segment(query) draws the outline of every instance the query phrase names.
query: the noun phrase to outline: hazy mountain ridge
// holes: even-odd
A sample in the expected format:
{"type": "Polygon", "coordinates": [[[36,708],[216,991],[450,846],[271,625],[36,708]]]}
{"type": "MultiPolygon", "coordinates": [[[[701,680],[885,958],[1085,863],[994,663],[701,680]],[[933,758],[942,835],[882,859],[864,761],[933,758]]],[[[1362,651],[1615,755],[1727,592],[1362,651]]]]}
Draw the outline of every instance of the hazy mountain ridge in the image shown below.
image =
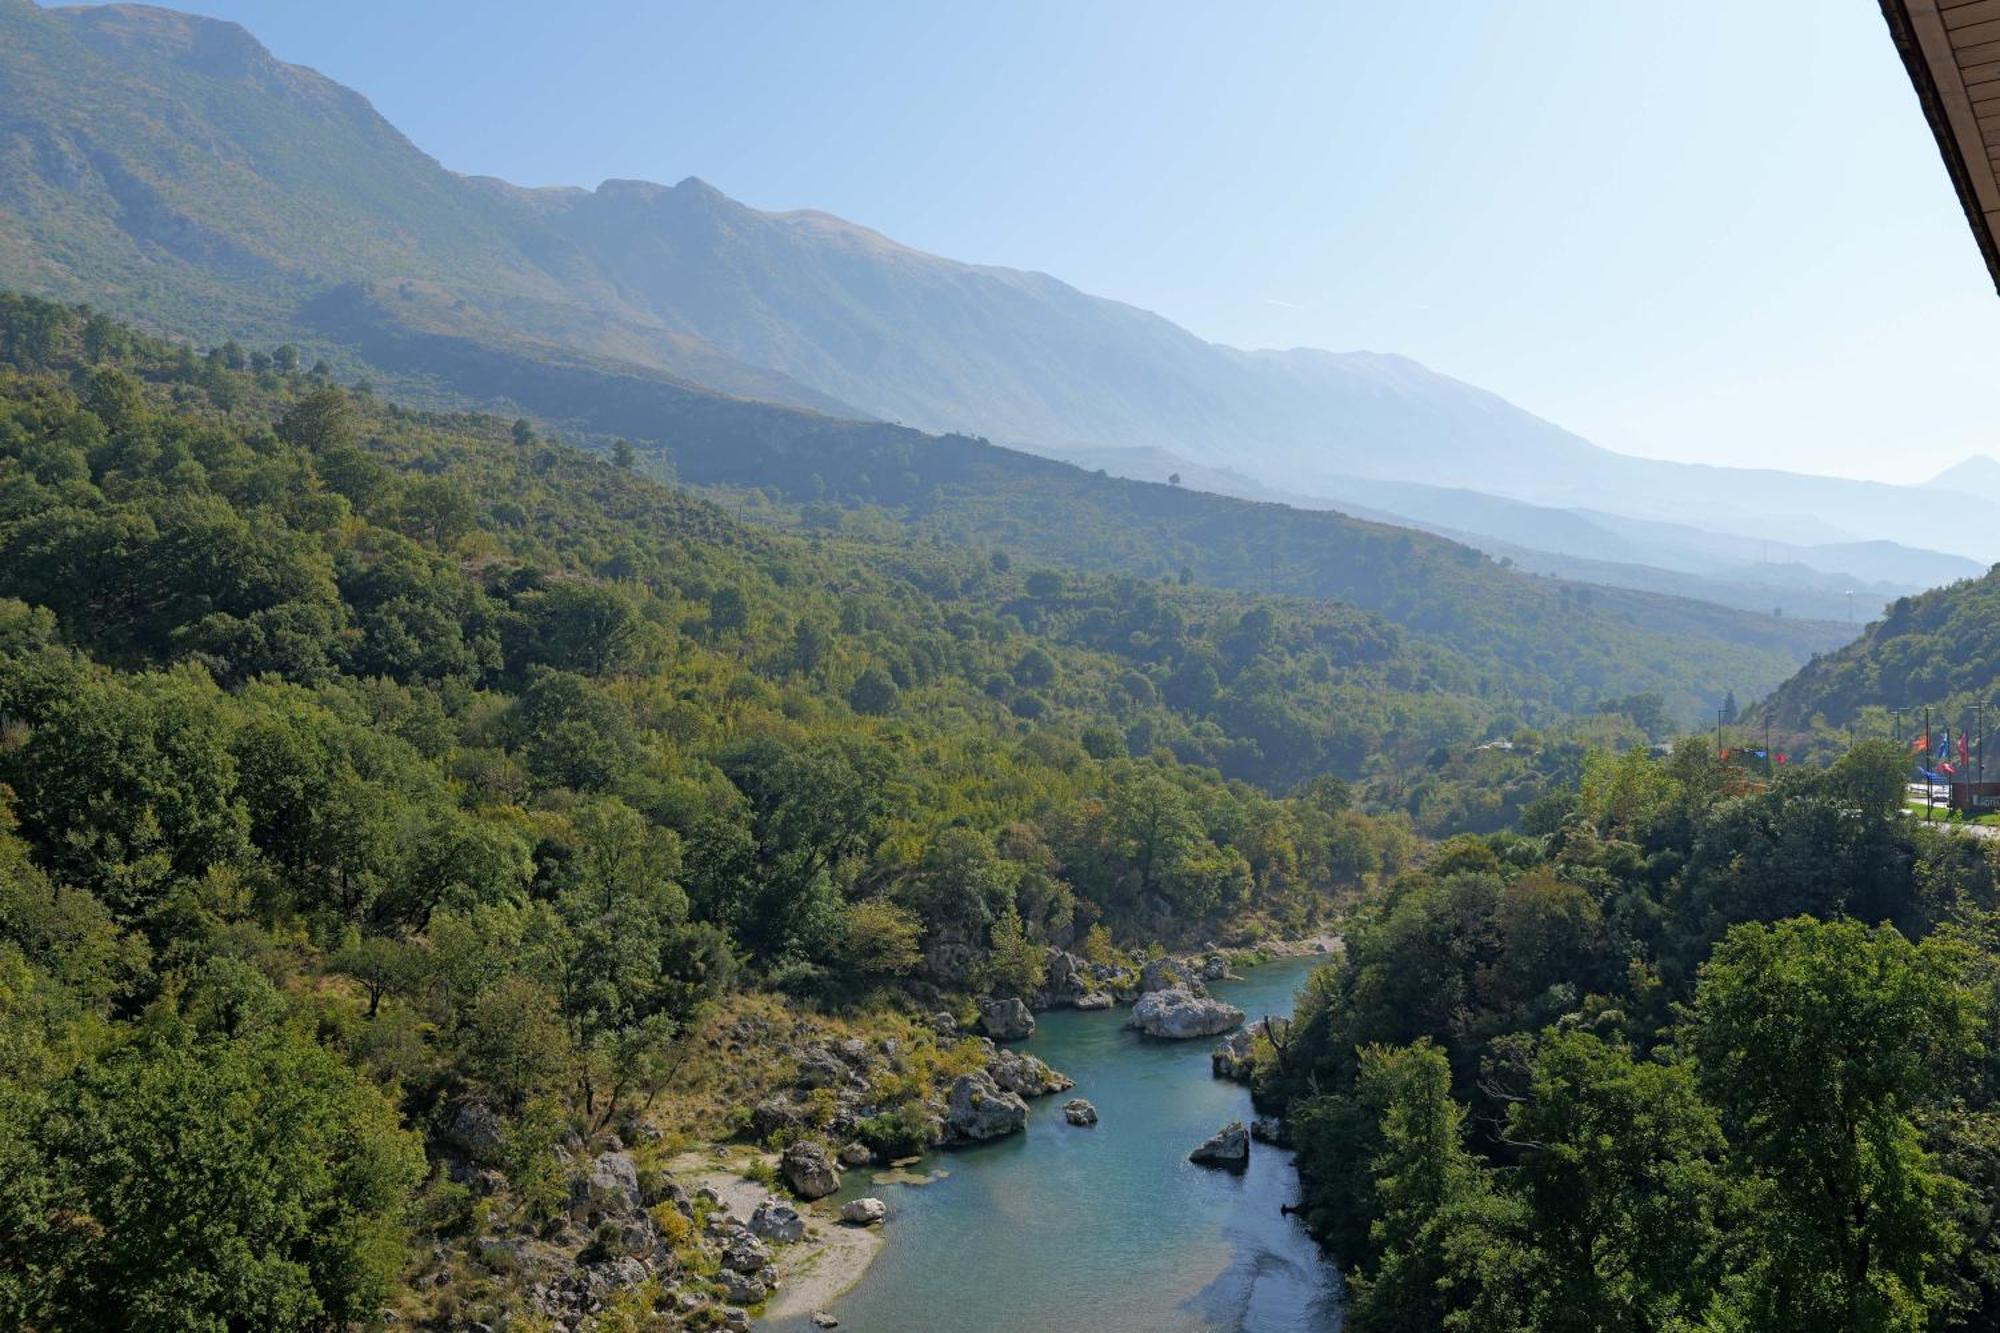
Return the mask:
{"type": "Polygon", "coordinates": [[[1939,473],[1927,484],[1932,488],[1950,491],[1961,495],[1968,494],[1992,501],[2000,501],[2000,461],[1988,455],[1975,455],[1939,473]]]}
{"type": "MultiPolygon", "coordinates": [[[[18,0],[0,0],[0,152],[35,169],[0,193],[0,219],[46,267],[0,272],[0,280],[145,314],[155,326],[186,336],[297,337],[453,396],[666,446],[689,481],[781,487],[795,501],[814,499],[814,478],[852,502],[943,513],[974,538],[1103,567],[1169,573],[1191,564],[1209,581],[1349,600],[1510,658],[1510,671],[1567,678],[1586,692],[1618,689],[1620,664],[1644,659],[1630,635],[1696,633],[1695,665],[1666,687],[1678,706],[1724,691],[1766,688],[1840,631],[1637,595],[1580,615],[1566,594],[1487,564],[1466,548],[1329,515],[1244,509],[1201,495],[1169,526],[1137,492],[1090,493],[1087,474],[992,449],[969,474],[956,462],[970,446],[840,417],[916,418],[978,391],[1088,427],[1138,410],[1224,421],[1271,384],[1278,399],[1339,378],[1355,438],[1377,420],[1422,421],[1440,451],[1489,455],[1507,429],[1547,437],[1547,424],[1396,356],[1218,350],[1153,314],[1086,296],[1045,275],[976,267],[921,254],[822,213],[759,214],[698,181],[537,190],[452,174],[409,143],[358,96],[268,57],[237,27],[155,10],[40,11],[18,0]],[[1242,550],[1275,513],[1298,549],[1318,551],[1323,568],[1277,567],[1198,549],[1208,539],[1242,550]],[[1589,668],[1556,670],[1547,633],[1520,635],[1521,626],[1574,619],[1573,645],[1600,636],[1589,668]],[[140,181],[165,220],[136,228],[108,181],[140,181]],[[52,177],[26,146],[44,140],[76,147],[76,178],[52,177]],[[1081,520],[1106,524],[1102,549],[1086,553],[1054,525],[1081,520]],[[960,386],[951,393],[856,400],[895,384],[960,386]],[[997,328],[1045,361],[988,354],[997,328]],[[1511,604],[1521,625],[1500,625],[1493,609],[1511,604]],[[1006,494],[970,494],[969,477],[1006,494]]],[[[1554,449],[1581,458],[1591,446],[1556,431],[1554,449]]]]}
{"type": "MultiPolygon", "coordinates": [[[[519,336],[652,367],[732,394],[1047,447],[1161,447],[1292,493],[1319,494],[1329,479],[1438,480],[1561,508],[1589,502],[1644,514],[1823,541],[1912,530],[1930,496],[1921,489],[1662,463],[1616,456],[1489,393],[1392,354],[1241,350],[1208,343],[1158,315],[1083,293],[1045,274],[944,260],[825,213],[751,210],[695,178],[674,186],[610,180],[596,189],[529,189],[451,173],[402,136],[357,93],[272,57],[240,26],[135,6],[38,11],[28,0],[0,2],[0,72],[6,106],[0,129],[0,260],[8,283],[66,299],[92,299],[170,330],[208,336],[302,334],[301,306],[339,281],[402,284],[468,323],[502,324],[519,336]]],[[[1997,505],[1946,535],[1980,552],[1997,505]]]]}

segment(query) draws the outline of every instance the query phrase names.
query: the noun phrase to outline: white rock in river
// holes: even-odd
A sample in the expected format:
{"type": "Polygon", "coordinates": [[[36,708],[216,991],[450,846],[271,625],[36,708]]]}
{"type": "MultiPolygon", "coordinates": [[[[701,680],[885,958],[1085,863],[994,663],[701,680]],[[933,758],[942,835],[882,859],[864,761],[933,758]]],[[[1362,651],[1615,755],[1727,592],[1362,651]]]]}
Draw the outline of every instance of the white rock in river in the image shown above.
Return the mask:
{"type": "Polygon", "coordinates": [[[1240,1167],[1248,1163],[1250,1136],[1247,1128],[1240,1120],[1229,1124],[1191,1151],[1188,1160],[1198,1164],[1240,1167]]]}
{"type": "Polygon", "coordinates": [[[1245,1016],[1242,1010],[1209,997],[1196,995],[1178,987],[1144,994],[1135,1007],[1127,1025],[1156,1038],[1185,1039],[1218,1035],[1240,1024],[1245,1016]]]}
{"type": "Polygon", "coordinates": [[[886,1216],[886,1206],[880,1198],[864,1197],[851,1200],[843,1206],[840,1216],[842,1221],[854,1225],[867,1226],[882,1222],[886,1216]]]}
{"type": "Polygon", "coordinates": [[[1231,1034],[1215,1047],[1211,1055],[1213,1076],[1243,1083],[1249,1083],[1255,1068],[1252,1055],[1254,1038],[1263,1031],[1263,1020],[1259,1020],[1231,1034]]]}
{"type": "Polygon", "coordinates": [[[987,1071],[998,1085],[1025,1098],[1038,1097],[1074,1088],[1074,1081],[1051,1068],[1037,1057],[1019,1051],[996,1048],[989,1057],[987,1071]]]}
{"type": "Polygon", "coordinates": [[[1069,1124],[1081,1127],[1095,1126],[1099,1119],[1098,1113],[1092,1103],[1082,1098],[1075,1098],[1065,1103],[1063,1110],[1065,1118],[1069,1124]]]}
{"type": "Polygon", "coordinates": [[[977,1070],[960,1077],[955,1081],[947,1098],[945,1127],[948,1140],[960,1143],[993,1139],[1025,1129],[1028,1117],[1028,1107],[1019,1095],[1000,1088],[985,1070],[977,1070]]]}

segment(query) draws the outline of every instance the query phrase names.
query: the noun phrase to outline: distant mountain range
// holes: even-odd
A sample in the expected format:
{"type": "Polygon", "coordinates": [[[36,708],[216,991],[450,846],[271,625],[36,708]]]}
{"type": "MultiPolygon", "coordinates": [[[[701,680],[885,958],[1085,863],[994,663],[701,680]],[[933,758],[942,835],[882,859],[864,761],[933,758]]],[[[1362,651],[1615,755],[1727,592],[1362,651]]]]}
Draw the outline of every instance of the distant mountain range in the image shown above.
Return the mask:
{"type": "Polygon", "coordinates": [[[42,10],[28,0],[0,0],[0,283],[63,299],[88,300],[176,335],[298,340],[339,361],[423,376],[442,393],[529,402],[490,372],[500,361],[569,366],[698,395],[712,393],[818,413],[973,435],[1087,463],[1101,457],[1188,459],[1189,484],[1388,517],[1461,537],[1545,572],[1587,568],[1625,585],[1723,596],[1732,605],[1824,615],[1852,586],[1863,603],[1978,571],[2000,551],[2000,495],[1982,491],[1943,528],[1931,489],[1633,459],[1607,451],[1479,389],[1389,354],[1238,350],[1206,342],[1152,313],[1085,294],[1049,276],[928,256],[826,213],[752,210],[693,178],[674,186],[612,180],[594,189],[528,189],[450,172],[409,142],[357,93],[274,57],[237,25],[133,5],[42,10]],[[1867,545],[1893,536],[1958,555],[1867,545]],[[1678,526],[1641,534],[1633,519],[1678,526]]]}
{"type": "Polygon", "coordinates": [[[1932,489],[1946,490],[1961,496],[1972,496],[1991,501],[2000,502],[2000,461],[1985,455],[1976,455],[1938,474],[1929,484],[1932,489]]]}

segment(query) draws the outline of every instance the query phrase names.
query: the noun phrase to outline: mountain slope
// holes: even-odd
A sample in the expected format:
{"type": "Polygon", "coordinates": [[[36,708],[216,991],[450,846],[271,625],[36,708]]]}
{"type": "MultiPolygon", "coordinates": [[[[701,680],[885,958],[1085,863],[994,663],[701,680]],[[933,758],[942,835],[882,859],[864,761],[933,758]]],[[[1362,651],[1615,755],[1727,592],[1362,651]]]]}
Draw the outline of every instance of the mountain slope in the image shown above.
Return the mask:
{"type": "Polygon", "coordinates": [[[443,167],[403,137],[359,95],[312,71],[277,61],[238,25],[138,5],[41,10],[27,0],[0,0],[0,260],[7,285],[134,314],[164,330],[205,338],[309,335],[300,307],[331,284],[362,279],[392,282],[413,302],[425,294],[464,318],[694,376],[718,390],[820,408],[852,409],[762,368],[744,366],[626,306],[589,257],[569,250],[527,211],[443,167]]]}
{"type": "Polygon", "coordinates": [[[1931,488],[1949,491],[1961,497],[1968,495],[1991,501],[2000,501],[2000,461],[1986,455],[1976,455],[1936,475],[1928,484],[1931,488]]]}
{"type": "Polygon", "coordinates": [[[1817,718],[1836,728],[1853,725],[1864,708],[1939,709],[1956,731],[1965,708],[1977,703],[1993,704],[2000,683],[2000,567],[1980,577],[1895,602],[1882,619],[1867,626],[1862,636],[1842,650],[1817,658],[1770,696],[1763,707],[1777,724],[1789,728],[1804,728],[1817,718]]]}
{"type": "MultiPolygon", "coordinates": [[[[1461,645],[1489,685],[1540,707],[1575,708],[1653,688],[1686,714],[1725,695],[1761,692],[1841,634],[1837,627],[1784,623],[1664,600],[1624,599],[1616,612],[1581,608],[1589,590],[1563,590],[1501,570],[1466,548],[1393,528],[1122,483],[1100,486],[1086,473],[973,441],[843,418],[823,395],[635,308],[617,282],[592,275],[562,214],[606,206],[706,208],[725,224],[744,211],[699,186],[532,193],[451,175],[403,141],[362,102],[309,73],[273,63],[237,28],[150,10],[43,11],[0,2],[6,150],[18,155],[36,134],[55,134],[85,164],[68,187],[39,176],[10,184],[9,205],[46,250],[71,256],[69,295],[150,302],[156,323],[195,335],[227,316],[274,339],[302,331],[382,374],[400,395],[503,406],[668,452],[689,482],[771,488],[795,504],[831,497],[944,520],[970,539],[1105,569],[1171,574],[1186,566],[1212,582],[1348,601],[1461,645]],[[111,179],[143,179],[173,224],[137,231],[118,210],[111,179]],[[791,383],[808,411],[710,390],[729,371],[791,383]],[[232,236],[245,262],[233,268],[166,241],[189,235],[232,236]],[[67,253],[50,248],[64,207],[96,215],[67,253]],[[318,239],[293,251],[282,244],[284,216],[312,213],[318,239]],[[98,264],[147,275],[133,287],[93,285],[98,264]],[[1299,558],[1243,558],[1280,532],[1299,558]],[[619,288],[616,320],[580,303],[619,288]],[[389,270],[382,280],[336,282],[342,267],[389,270]],[[450,224],[429,230],[432,197],[450,224]],[[247,123],[267,104],[270,126],[247,123]]],[[[1125,316],[1165,341],[1194,342],[1162,321],[1131,311],[1125,316]]],[[[806,233],[833,227],[854,250],[875,245],[850,228],[808,220],[806,233]]]]}
{"type": "MultiPolygon", "coordinates": [[[[134,6],[41,10],[27,0],[0,0],[0,283],[69,300],[87,300],[180,334],[330,341],[305,315],[330,288],[355,281],[390,291],[411,323],[615,359],[733,395],[1044,447],[1160,447],[1294,493],[1319,493],[1330,477],[1446,482],[1560,508],[1586,504],[1786,540],[1827,541],[1925,532],[1935,501],[1928,490],[1733,469],[1704,469],[1613,455],[1490,394],[1393,355],[1305,350],[1247,352],[1207,343],[1154,314],[1084,294],[1046,275],[961,263],[921,253],[824,213],[760,213],[693,179],[673,187],[613,180],[594,190],[532,190],[451,173],[407,141],[359,96],[310,71],[278,62],[236,25],[134,6]]],[[[1981,501],[1936,540],[1984,559],[2000,528],[2000,504],[1981,501]]]]}
{"type": "Polygon", "coordinates": [[[1657,690],[1677,715],[1694,716],[1728,694],[1761,695],[1815,653],[1847,640],[1846,626],[1774,618],[1671,598],[1558,583],[1505,570],[1470,547],[1415,531],[1347,517],[1114,478],[962,436],[936,437],[888,423],[849,421],[708,394],[665,376],[546,349],[505,348],[441,332],[413,332],[364,288],[348,288],[316,304],[313,316],[379,363],[396,364],[427,380],[450,383],[477,402],[505,404],[582,431],[626,437],[668,460],[681,480],[704,486],[747,489],[790,505],[821,507],[821,522],[838,522],[843,508],[876,507],[954,544],[987,544],[1079,568],[1194,579],[1212,585],[1343,601],[1376,612],[1467,654],[1485,677],[1477,691],[1502,690],[1541,707],[1589,710],[1598,700],[1657,690]]]}

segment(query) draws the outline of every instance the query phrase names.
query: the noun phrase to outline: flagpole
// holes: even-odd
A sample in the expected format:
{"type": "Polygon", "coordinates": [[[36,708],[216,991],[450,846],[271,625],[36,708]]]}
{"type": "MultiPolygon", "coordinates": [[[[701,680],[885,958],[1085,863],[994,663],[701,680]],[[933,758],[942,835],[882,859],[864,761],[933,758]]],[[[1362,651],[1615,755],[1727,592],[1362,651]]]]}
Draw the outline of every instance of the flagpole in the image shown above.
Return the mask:
{"type": "Polygon", "coordinates": [[[1921,770],[1924,774],[1926,822],[1932,819],[1933,785],[1930,774],[1935,771],[1930,766],[1932,762],[1931,750],[1931,708],[1926,704],[1924,711],[1924,720],[1923,741],[1925,757],[1925,766],[1921,770]]]}

